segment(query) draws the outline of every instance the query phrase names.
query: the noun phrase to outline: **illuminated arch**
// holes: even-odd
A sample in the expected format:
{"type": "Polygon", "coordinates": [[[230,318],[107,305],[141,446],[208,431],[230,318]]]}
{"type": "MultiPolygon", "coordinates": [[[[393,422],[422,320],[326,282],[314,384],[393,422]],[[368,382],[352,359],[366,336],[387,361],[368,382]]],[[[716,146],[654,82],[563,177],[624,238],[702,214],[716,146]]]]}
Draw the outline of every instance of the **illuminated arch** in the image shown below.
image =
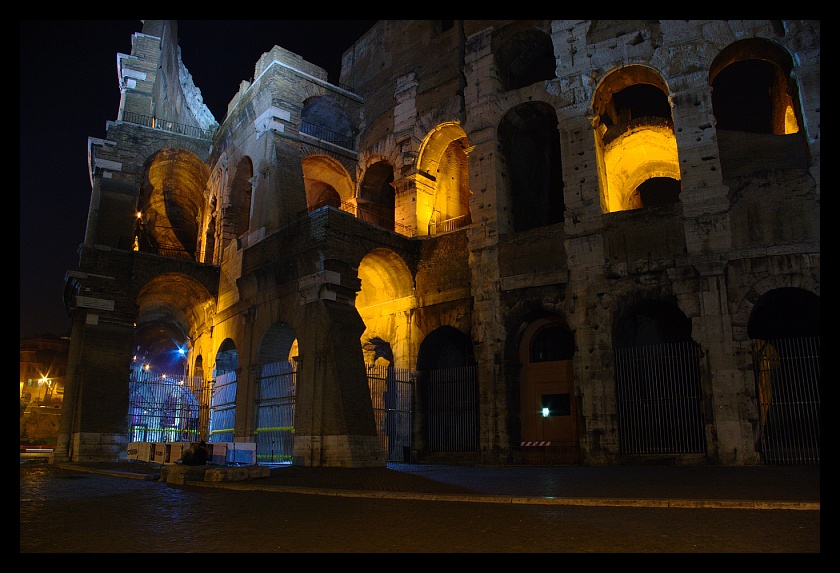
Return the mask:
{"type": "Polygon", "coordinates": [[[209,179],[209,170],[202,160],[192,152],[177,148],[163,148],[149,158],[144,167],[145,172],[138,199],[137,210],[136,250],[182,258],[195,259],[197,248],[199,225],[204,204],[204,190],[209,179]]]}
{"type": "Polygon", "coordinates": [[[363,258],[359,265],[358,275],[361,282],[361,288],[357,296],[355,305],[367,328],[360,338],[367,363],[374,363],[376,350],[370,341],[378,337],[390,345],[396,367],[408,367],[409,345],[409,324],[408,317],[415,306],[413,278],[404,260],[395,253],[387,249],[374,249],[363,258]]]}
{"type": "Polygon", "coordinates": [[[673,192],[666,197],[672,202],[678,199],[681,174],[667,84],[657,71],[646,66],[632,65],[614,70],[602,80],[593,97],[593,110],[597,116],[595,127],[596,148],[599,156],[599,179],[602,213],[608,213],[645,207],[639,186],[653,179],[671,180],[673,192]]]}
{"type": "Polygon", "coordinates": [[[470,196],[468,170],[468,154],[470,149],[466,135],[458,122],[446,122],[438,125],[428,134],[419,149],[417,164],[418,169],[416,214],[418,235],[434,234],[439,231],[462,227],[470,222],[469,201],[470,196]]]}
{"type": "Polygon", "coordinates": [[[793,61],[790,55],[780,46],[768,40],[756,37],[737,41],[724,48],[710,66],[709,85],[713,88],[712,101],[718,128],[781,135],[799,133],[802,113],[798,105],[798,87],[792,75],[793,61]],[[765,112],[764,122],[757,120],[757,109],[765,112]]]}
{"type": "Polygon", "coordinates": [[[671,127],[641,126],[630,130],[607,145],[604,151],[604,162],[606,169],[607,184],[605,194],[605,201],[608,213],[642,207],[638,200],[637,189],[644,182],[655,177],[664,177],[680,180],[680,173],[676,140],[671,127]]]}
{"type": "Polygon", "coordinates": [[[339,208],[342,203],[349,203],[353,201],[355,189],[353,181],[343,165],[336,160],[325,155],[312,155],[303,159],[302,163],[308,208],[312,209],[324,205],[328,205],[339,208]]]}

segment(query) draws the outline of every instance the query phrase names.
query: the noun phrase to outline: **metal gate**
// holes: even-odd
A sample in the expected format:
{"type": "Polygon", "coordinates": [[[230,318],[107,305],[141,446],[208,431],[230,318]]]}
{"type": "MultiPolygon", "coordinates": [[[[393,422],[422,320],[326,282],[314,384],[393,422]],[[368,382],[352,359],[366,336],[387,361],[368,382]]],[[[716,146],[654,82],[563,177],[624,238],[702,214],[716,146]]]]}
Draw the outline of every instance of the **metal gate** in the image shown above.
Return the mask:
{"type": "Polygon", "coordinates": [[[257,463],[263,465],[292,463],[294,450],[296,381],[297,375],[294,362],[285,360],[263,365],[257,381],[257,414],[255,435],[257,463]]]}
{"type": "Polygon", "coordinates": [[[818,465],[820,461],[820,337],[804,337],[792,339],[753,340],[753,353],[759,410],[759,421],[757,447],[764,464],[791,465],[818,465]]]}
{"type": "Polygon", "coordinates": [[[627,454],[674,454],[705,453],[705,436],[701,397],[699,367],[699,350],[694,342],[678,342],[621,348],[615,350],[615,370],[620,452],[627,454]]]}
{"type": "Polygon", "coordinates": [[[429,371],[428,383],[428,433],[427,444],[429,452],[453,452],[478,451],[478,395],[475,374],[475,366],[467,366],[429,371]]]}
{"type": "Polygon", "coordinates": [[[199,377],[154,375],[142,370],[132,371],[129,383],[129,407],[128,416],[129,442],[164,442],[195,441],[201,439],[201,422],[207,418],[207,402],[202,395],[203,389],[203,380],[199,377]]]}
{"type": "Polygon", "coordinates": [[[379,440],[389,462],[409,461],[412,442],[413,386],[410,376],[409,370],[405,369],[367,364],[368,381],[379,440]]]}
{"type": "Polygon", "coordinates": [[[235,413],[235,403],[237,387],[237,378],[235,370],[216,377],[212,382],[210,405],[209,436],[208,442],[234,442],[235,413]]]}

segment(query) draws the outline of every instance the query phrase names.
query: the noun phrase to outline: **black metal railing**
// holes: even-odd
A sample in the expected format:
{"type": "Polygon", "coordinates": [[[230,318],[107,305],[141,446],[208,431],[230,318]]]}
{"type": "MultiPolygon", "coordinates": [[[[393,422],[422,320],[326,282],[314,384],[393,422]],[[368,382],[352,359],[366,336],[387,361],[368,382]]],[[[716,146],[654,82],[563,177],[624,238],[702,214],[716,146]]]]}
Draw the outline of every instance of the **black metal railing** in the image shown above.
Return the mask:
{"type": "Polygon", "coordinates": [[[198,127],[181,124],[175,122],[162,120],[154,117],[138,114],[131,112],[123,112],[123,121],[151,128],[208,141],[212,140],[214,133],[213,131],[205,130],[198,127]]]}
{"type": "Polygon", "coordinates": [[[355,151],[355,142],[353,138],[334,131],[321,125],[315,124],[305,120],[301,121],[300,133],[308,135],[333,144],[337,145],[346,149],[355,151]]]}

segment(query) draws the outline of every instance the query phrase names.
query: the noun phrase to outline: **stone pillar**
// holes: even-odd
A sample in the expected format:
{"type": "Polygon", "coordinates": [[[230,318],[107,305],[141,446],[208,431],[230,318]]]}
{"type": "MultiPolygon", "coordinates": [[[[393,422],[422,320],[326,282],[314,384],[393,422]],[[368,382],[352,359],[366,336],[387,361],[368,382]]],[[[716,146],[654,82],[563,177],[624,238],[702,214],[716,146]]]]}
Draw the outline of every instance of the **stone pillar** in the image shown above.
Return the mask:
{"type": "Polygon", "coordinates": [[[128,440],[128,414],[130,370],[136,314],[136,306],[128,286],[132,271],[132,258],[130,252],[111,250],[106,248],[86,247],[81,251],[79,270],[68,272],[67,301],[73,324],[67,379],[65,385],[65,401],[60,422],[58,457],[76,461],[113,461],[123,457],[128,440]]]}
{"type": "Polygon", "coordinates": [[[73,430],[80,396],[77,382],[80,362],[83,350],[82,344],[84,328],[84,313],[79,313],[72,317],[71,333],[63,400],[56,449],[55,447],[53,461],[70,461],[72,453],[73,430]]]}
{"type": "Polygon", "coordinates": [[[315,467],[385,467],[385,455],[379,443],[360,341],[365,325],[354,306],[345,302],[350,290],[342,285],[341,273],[325,271],[298,281],[304,306],[302,324],[298,328],[300,350],[295,420],[294,464],[315,467]]]}

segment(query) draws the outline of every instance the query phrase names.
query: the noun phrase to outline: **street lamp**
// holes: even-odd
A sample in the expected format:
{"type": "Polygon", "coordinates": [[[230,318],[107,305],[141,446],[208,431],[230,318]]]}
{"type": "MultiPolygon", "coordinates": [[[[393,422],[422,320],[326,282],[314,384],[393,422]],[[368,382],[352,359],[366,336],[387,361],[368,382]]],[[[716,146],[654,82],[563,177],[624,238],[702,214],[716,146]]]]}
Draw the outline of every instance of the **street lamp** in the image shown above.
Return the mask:
{"type": "Polygon", "coordinates": [[[185,383],[187,381],[188,373],[188,361],[187,357],[188,351],[186,347],[178,346],[178,355],[184,359],[184,372],[183,374],[185,383]]]}

